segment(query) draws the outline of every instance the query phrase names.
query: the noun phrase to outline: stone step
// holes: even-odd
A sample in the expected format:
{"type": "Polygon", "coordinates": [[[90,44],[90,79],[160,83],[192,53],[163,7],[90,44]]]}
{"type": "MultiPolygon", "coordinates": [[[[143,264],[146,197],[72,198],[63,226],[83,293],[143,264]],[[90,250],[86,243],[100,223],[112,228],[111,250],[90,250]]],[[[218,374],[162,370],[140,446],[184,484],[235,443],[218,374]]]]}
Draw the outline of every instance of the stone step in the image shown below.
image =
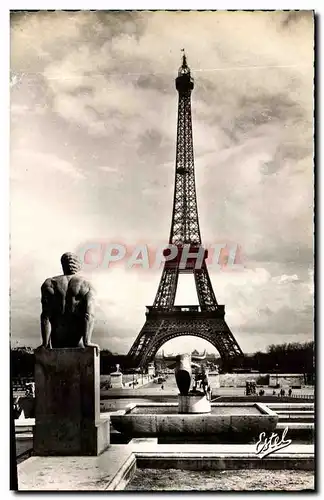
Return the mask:
{"type": "Polygon", "coordinates": [[[284,430],[287,426],[289,430],[310,430],[315,428],[315,426],[314,422],[295,422],[285,421],[283,422],[278,422],[277,427],[276,425],[276,430],[284,430]]]}
{"type": "Polygon", "coordinates": [[[306,411],[298,410],[277,410],[276,412],[278,415],[283,414],[289,413],[290,414],[307,415],[314,415],[314,410],[304,410],[306,411]]]}
{"type": "Polygon", "coordinates": [[[293,415],[289,413],[290,414],[283,414],[279,416],[279,421],[314,421],[314,415],[293,415]]]}
{"type": "MultiPolygon", "coordinates": [[[[130,441],[129,445],[133,451],[137,453],[141,451],[155,452],[168,454],[168,453],[181,455],[186,454],[200,455],[202,454],[219,456],[222,455],[256,455],[256,444],[182,444],[157,444],[157,438],[135,438],[130,441]]],[[[287,447],[274,453],[279,454],[290,454],[307,455],[314,454],[314,444],[300,444],[292,443],[287,447]]]]}
{"type": "Polygon", "coordinates": [[[313,410],[314,412],[314,403],[285,403],[275,403],[277,404],[272,403],[268,403],[267,406],[271,409],[275,411],[288,410],[297,410],[304,411],[313,410]]]}

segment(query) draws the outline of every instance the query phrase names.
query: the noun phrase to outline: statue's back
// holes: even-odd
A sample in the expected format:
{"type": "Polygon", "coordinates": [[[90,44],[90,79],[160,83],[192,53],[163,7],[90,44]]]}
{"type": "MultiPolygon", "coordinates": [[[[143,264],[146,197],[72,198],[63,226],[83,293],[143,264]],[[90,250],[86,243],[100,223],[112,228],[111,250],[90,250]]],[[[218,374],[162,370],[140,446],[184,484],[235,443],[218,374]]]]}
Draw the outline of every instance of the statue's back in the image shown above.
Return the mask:
{"type": "Polygon", "coordinates": [[[42,304],[41,323],[42,347],[49,348],[66,348],[82,346],[95,346],[97,354],[99,351],[99,345],[91,343],[91,337],[94,325],[94,306],[95,302],[94,291],[91,285],[88,281],[78,274],[81,269],[81,263],[78,256],[70,252],[67,252],[61,256],[61,262],[64,274],[47,279],[43,284],[41,288],[41,300],[42,304]]]}
{"type": "Polygon", "coordinates": [[[50,308],[51,312],[50,317],[52,332],[51,337],[52,347],[60,347],[64,342],[65,346],[69,338],[72,346],[79,342],[82,338],[84,326],[85,304],[86,288],[84,280],[79,276],[69,276],[63,275],[57,276],[51,279],[53,292],[50,296],[50,308]]]}

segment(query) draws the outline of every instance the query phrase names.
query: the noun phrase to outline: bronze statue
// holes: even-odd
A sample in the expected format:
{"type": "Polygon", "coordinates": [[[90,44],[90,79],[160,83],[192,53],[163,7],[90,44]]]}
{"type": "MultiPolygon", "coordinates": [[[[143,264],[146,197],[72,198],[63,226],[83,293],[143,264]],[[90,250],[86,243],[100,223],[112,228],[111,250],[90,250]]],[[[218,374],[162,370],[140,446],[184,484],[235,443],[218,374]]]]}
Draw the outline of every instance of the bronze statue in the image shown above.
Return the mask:
{"type": "Polygon", "coordinates": [[[181,395],[188,395],[191,386],[192,378],[192,366],[200,368],[200,366],[194,361],[202,361],[206,356],[206,350],[202,356],[193,355],[189,354],[180,354],[176,356],[164,356],[163,352],[163,361],[175,361],[174,367],[175,369],[175,375],[176,381],[179,391],[181,395]]]}
{"type": "Polygon", "coordinates": [[[175,375],[176,381],[180,394],[184,395],[188,395],[190,389],[191,383],[192,373],[191,362],[191,358],[190,354],[176,355],[176,360],[175,375]]]}
{"type": "Polygon", "coordinates": [[[94,291],[90,283],[78,274],[81,269],[81,263],[78,257],[69,252],[62,255],[61,262],[64,274],[47,279],[43,284],[41,288],[41,300],[42,304],[41,323],[42,347],[49,348],[68,348],[94,346],[98,354],[99,349],[99,345],[91,343],[91,338],[94,326],[94,291]]]}
{"type": "Polygon", "coordinates": [[[208,376],[206,369],[202,366],[198,372],[196,374],[195,380],[196,388],[198,388],[198,382],[200,387],[203,391],[208,400],[209,399],[210,399],[211,388],[210,387],[208,376]]]}

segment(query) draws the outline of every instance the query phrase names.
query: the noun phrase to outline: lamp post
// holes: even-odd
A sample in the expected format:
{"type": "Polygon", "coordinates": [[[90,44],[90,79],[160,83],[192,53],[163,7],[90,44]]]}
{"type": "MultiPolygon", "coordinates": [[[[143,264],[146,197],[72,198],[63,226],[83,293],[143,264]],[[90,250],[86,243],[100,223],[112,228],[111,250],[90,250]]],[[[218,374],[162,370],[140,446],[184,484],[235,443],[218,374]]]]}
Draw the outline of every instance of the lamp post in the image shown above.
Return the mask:
{"type": "Polygon", "coordinates": [[[17,469],[16,446],[15,423],[14,406],[14,400],[12,379],[13,373],[13,365],[11,357],[11,351],[10,353],[10,397],[10,490],[14,491],[18,491],[18,476],[17,469]]]}

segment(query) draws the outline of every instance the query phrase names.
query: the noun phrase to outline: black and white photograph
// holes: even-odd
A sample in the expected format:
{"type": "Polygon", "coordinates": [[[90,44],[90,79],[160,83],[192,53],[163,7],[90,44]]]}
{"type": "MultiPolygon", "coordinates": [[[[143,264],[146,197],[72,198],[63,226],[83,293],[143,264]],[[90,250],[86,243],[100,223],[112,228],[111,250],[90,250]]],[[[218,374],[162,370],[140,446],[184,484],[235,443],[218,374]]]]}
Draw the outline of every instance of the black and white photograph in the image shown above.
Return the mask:
{"type": "Polygon", "coordinates": [[[315,426],[316,355],[314,317],[314,194],[315,190],[314,137],[315,11],[309,10],[14,10],[10,11],[10,209],[10,489],[28,492],[124,491],[129,492],[316,492],[315,426]]]}

